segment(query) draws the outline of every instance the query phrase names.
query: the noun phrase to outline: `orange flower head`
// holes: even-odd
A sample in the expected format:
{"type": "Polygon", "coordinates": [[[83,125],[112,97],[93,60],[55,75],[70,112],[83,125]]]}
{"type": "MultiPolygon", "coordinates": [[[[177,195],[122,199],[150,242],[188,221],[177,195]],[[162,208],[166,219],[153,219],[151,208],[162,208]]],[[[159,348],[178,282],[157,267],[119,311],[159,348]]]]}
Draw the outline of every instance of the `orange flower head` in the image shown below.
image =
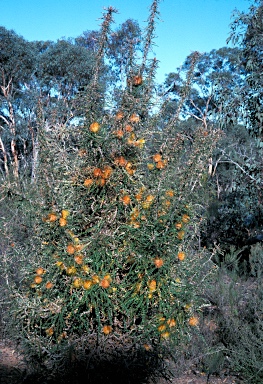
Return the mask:
{"type": "Polygon", "coordinates": [[[57,219],[57,215],[55,213],[52,213],[48,214],[48,221],[51,222],[55,222],[57,219]]]}
{"type": "Polygon", "coordinates": [[[34,282],[37,284],[41,284],[42,280],[43,280],[41,276],[37,275],[36,277],[35,275],[34,282]]]}
{"type": "Polygon", "coordinates": [[[124,115],[124,113],[120,111],[118,112],[117,113],[115,117],[117,121],[119,121],[123,119],[124,115]]]}
{"type": "Polygon", "coordinates": [[[108,179],[111,175],[113,170],[110,166],[105,166],[102,171],[102,176],[104,179],[108,179]]]}
{"type": "Polygon", "coordinates": [[[190,221],[190,217],[188,215],[184,214],[182,217],[182,222],[184,223],[188,223],[190,221]]]}
{"type": "Polygon", "coordinates": [[[179,231],[177,235],[177,238],[180,240],[182,240],[185,234],[185,232],[183,231],[179,231]]]}
{"type": "Polygon", "coordinates": [[[85,179],[84,184],[85,187],[90,187],[93,183],[93,179],[89,178],[87,179],[85,179]]]}
{"type": "Polygon", "coordinates": [[[104,277],[100,282],[100,286],[103,288],[108,288],[110,285],[110,281],[104,277]]]}
{"type": "Polygon", "coordinates": [[[142,84],[143,80],[141,75],[137,75],[133,77],[132,81],[132,85],[134,86],[138,86],[142,84]]]}
{"type": "Polygon", "coordinates": [[[69,217],[70,212],[67,210],[62,210],[61,213],[61,215],[63,219],[67,219],[68,215],[69,217]]]}
{"type": "Polygon", "coordinates": [[[199,324],[199,320],[196,316],[192,316],[188,321],[189,325],[192,326],[197,326],[199,324]]]}
{"type": "Polygon", "coordinates": [[[152,203],[155,197],[153,196],[155,195],[149,195],[146,197],[146,201],[152,203]]]}
{"type": "Polygon", "coordinates": [[[156,168],[159,169],[164,169],[165,168],[165,164],[164,161],[160,160],[162,161],[158,161],[156,165],[156,168]]]}
{"type": "Polygon", "coordinates": [[[98,284],[100,281],[100,277],[99,279],[98,275],[94,275],[93,274],[92,279],[93,284],[98,284]]]}
{"type": "Polygon", "coordinates": [[[168,319],[167,322],[168,326],[171,327],[175,327],[176,325],[176,321],[173,317],[172,319],[168,319]]]}
{"type": "Polygon", "coordinates": [[[156,153],[158,154],[153,155],[153,159],[156,163],[162,160],[162,155],[160,153],[156,153]]]}
{"type": "Polygon", "coordinates": [[[125,126],[125,131],[128,132],[132,132],[133,131],[133,127],[132,126],[128,124],[128,125],[125,126]]]}
{"type": "Polygon", "coordinates": [[[67,220],[62,217],[59,219],[59,224],[62,228],[63,227],[67,225],[67,220]]]}
{"type": "Polygon", "coordinates": [[[83,255],[76,255],[74,258],[75,262],[79,265],[81,265],[83,262],[83,255]]]}
{"type": "Polygon", "coordinates": [[[122,156],[115,158],[115,164],[122,167],[126,166],[127,162],[127,160],[122,156]]]}
{"type": "Polygon", "coordinates": [[[173,197],[174,196],[174,192],[171,188],[170,190],[167,190],[165,194],[166,194],[167,197],[173,197]]]}
{"type": "Polygon", "coordinates": [[[93,176],[97,178],[97,177],[101,177],[102,175],[102,170],[99,168],[95,168],[93,171],[93,176]]]}
{"type": "Polygon", "coordinates": [[[98,186],[102,187],[106,184],[106,180],[103,178],[98,178],[96,181],[96,185],[98,185],[98,186]]]}
{"type": "Polygon", "coordinates": [[[105,335],[107,335],[111,333],[112,331],[112,327],[108,325],[104,325],[102,330],[105,335]]]}
{"type": "Polygon", "coordinates": [[[43,275],[45,272],[45,270],[41,267],[40,267],[36,269],[36,274],[39,275],[43,275]]]}
{"type": "Polygon", "coordinates": [[[166,327],[165,324],[161,324],[158,328],[158,331],[161,332],[165,331],[166,327]]]}
{"type": "Polygon", "coordinates": [[[155,258],[154,261],[154,265],[155,263],[156,268],[161,268],[163,266],[164,262],[162,258],[155,258]]]}
{"type": "Polygon", "coordinates": [[[85,280],[83,283],[83,288],[87,290],[91,288],[93,284],[92,280],[85,280]]]}
{"type": "Polygon", "coordinates": [[[165,332],[161,334],[161,338],[166,339],[168,339],[170,337],[170,333],[168,332],[169,331],[165,332]]]}
{"type": "Polygon", "coordinates": [[[100,124],[97,122],[93,122],[90,126],[89,128],[92,133],[97,133],[100,129],[100,124]]]}
{"type": "Polygon", "coordinates": [[[54,285],[52,282],[48,281],[45,286],[47,290],[48,289],[51,289],[54,285]]]}
{"type": "Polygon", "coordinates": [[[181,251],[179,251],[178,254],[178,260],[183,261],[184,260],[186,255],[185,256],[185,252],[181,251]]]}
{"type": "Polygon", "coordinates": [[[120,129],[119,129],[115,131],[113,131],[113,133],[118,139],[120,139],[124,136],[124,132],[120,129]]]}
{"type": "Polygon", "coordinates": [[[82,280],[79,278],[75,278],[73,282],[73,287],[76,288],[80,288],[82,285],[82,280]]]}
{"type": "Polygon", "coordinates": [[[47,336],[49,336],[49,337],[53,335],[54,334],[54,330],[51,326],[50,328],[46,329],[46,331],[45,331],[47,336]]]}
{"type": "Polygon", "coordinates": [[[155,167],[156,166],[152,163],[148,163],[147,166],[147,167],[150,171],[154,169],[155,167]]]}
{"type": "Polygon", "coordinates": [[[141,201],[143,196],[142,193],[139,193],[135,195],[135,199],[138,201],[141,201]]]}
{"type": "Polygon", "coordinates": [[[152,292],[156,291],[156,287],[157,285],[156,280],[150,280],[148,283],[149,291],[152,292]]]}
{"type": "Polygon", "coordinates": [[[134,114],[136,113],[132,114],[130,118],[130,122],[134,123],[138,123],[140,121],[140,117],[136,114],[134,114]]]}
{"type": "Polygon", "coordinates": [[[69,266],[71,267],[67,267],[66,270],[67,275],[75,275],[77,271],[75,267],[76,266],[69,266]]]}
{"type": "Polygon", "coordinates": [[[76,249],[75,248],[73,244],[68,244],[67,249],[66,249],[68,254],[73,255],[74,254],[76,249]]]}
{"type": "Polygon", "coordinates": [[[123,203],[123,204],[127,206],[128,205],[131,203],[131,199],[129,195],[124,195],[124,197],[123,195],[121,199],[123,203]]]}
{"type": "Polygon", "coordinates": [[[175,226],[177,230],[178,228],[178,230],[182,228],[182,223],[176,223],[175,226]]]}

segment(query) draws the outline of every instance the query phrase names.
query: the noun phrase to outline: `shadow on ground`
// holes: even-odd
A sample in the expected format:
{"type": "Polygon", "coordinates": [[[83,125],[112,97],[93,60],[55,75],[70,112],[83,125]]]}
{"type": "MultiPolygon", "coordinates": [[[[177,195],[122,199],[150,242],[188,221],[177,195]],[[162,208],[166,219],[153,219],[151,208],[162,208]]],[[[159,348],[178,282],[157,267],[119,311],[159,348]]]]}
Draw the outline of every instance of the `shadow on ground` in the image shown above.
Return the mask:
{"type": "Polygon", "coordinates": [[[114,384],[140,384],[158,381],[160,377],[168,378],[168,373],[163,362],[158,353],[151,351],[145,351],[141,350],[135,353],[129,353],[118,350],[108,356],[99,357],[98,355],[88,355],[79,359],[70,356],[69,358],[65,357],[56,364],[53,360],[52,368],[42,367],[36,362],[31,364],[26,368],[0,366],[0,384],[84,384],[101,383],[114,384]]]}

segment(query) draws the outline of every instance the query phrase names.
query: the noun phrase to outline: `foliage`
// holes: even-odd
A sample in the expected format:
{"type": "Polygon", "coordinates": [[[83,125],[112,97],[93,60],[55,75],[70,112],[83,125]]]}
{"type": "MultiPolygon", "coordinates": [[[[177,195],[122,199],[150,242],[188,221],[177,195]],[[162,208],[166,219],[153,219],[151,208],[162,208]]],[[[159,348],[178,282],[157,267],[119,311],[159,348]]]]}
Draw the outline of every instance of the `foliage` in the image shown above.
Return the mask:
{"type": "MultiPolygon", "coordinates": [[[[11,230],[6,232],[8,256],[18,264],[20,271],[8,286],[15,304],[12,312],[20,339],[27,347],[28,356],[52,368],[73,345],[76,351],[86,339],[99,348],[110,341],[146,353],[158,353],[170,345],[177,345],[189,338],[190,329],[198,325],[198,312],[202,302],[199,296],[199,281],[205,279],[211,268],[206,256],[202,252],[195,256],[191,248],[200,223],[195,214],[199,194],[205,189],[208,160],[220,133],[200,120],[190,137],[181,130],[179,122],[180,110],[187,100],[198,52],[194,56],[181,91],[178,107],[168,119],[163,119],[166,100],[157,107],[154,101],[154,77],[158,60],[149,58],[159,1],[153,1],[144,38],[144,47],[141,60],[137,60],[132,50],[125,64],[126,86],[104,99],[104,94],[101,86],[104,67],[108,50],[107,39],[115,10],[111,6],[104,15],[96,53],[91,70],[88,52],[84,52],[80,46],[72,46],[70,42],[60,41],[55,44],[38,44],[42,73],[38,72],[39,84],[44,84],[42,98],[37,100],[34,108],[37,137],[34,184],[24,178],[12,183],[8,177],[3,184],[4,204],[8,198],[8,192],[18,185],[17,193],[22,202],[20,207],[15,199],[13,209],[17,209],[31,236],[16,242],[11,230]],[[65,109],[50,96],[52,92],[63,100],[65,109]],[[76,57],[81,58],[75,74],[73,70],[76,57]],[[87,59],[87,69],[82,65],[87,59]],[[70,57],[74,63],[69,67],[70,57]],[[85,87],[78,92],[80,85],[85,87]]],[[[3,218],[3,225],[10,213],[8,211],[3,218]]]]}

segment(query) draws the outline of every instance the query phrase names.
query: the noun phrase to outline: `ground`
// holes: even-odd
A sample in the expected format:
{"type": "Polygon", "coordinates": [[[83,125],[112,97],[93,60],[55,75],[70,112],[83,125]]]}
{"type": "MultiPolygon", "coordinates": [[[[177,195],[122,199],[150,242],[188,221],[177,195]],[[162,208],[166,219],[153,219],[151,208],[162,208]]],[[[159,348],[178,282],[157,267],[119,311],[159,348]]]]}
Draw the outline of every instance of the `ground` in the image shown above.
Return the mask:
{"type": "MultiPolygon", "coordinates": [[[[0,340],[0,384],[14,384],[33,383],[33,381],[39,383],[39,381],[35,381],[31,379],[27,379],[27,367],[23,359],[23,356],[16,351],[16,347],[11,341],[7,340],[0,340]]],[[[176,384],[224,384],[239,384],[243,383],[241,380],[233,376],[224,376],[220,377],[212,376],[208,377],[205,373],[200,372],[193,369],[191,369],[186,372],[182,374],[181,373],[179,377],[175,377],[170,381],[163,379],[158,380],[157,384],[165,384],[169,383],[176,384]]],[[[176,367],[171,367],[171,371],[176,371],[176,367]]],[[[91,382],[86,382],[85,380],[85,384],[91,384],[91,382]]]]}

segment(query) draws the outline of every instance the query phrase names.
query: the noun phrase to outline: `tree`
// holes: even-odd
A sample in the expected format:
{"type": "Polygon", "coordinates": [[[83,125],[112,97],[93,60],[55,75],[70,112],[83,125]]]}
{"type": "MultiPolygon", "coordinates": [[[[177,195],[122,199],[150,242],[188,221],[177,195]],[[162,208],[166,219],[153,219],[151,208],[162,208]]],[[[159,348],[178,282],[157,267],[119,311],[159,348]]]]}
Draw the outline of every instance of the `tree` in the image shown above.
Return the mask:
{"type": "Polygon", "coordinates": [[[21,110],[21,101],[23,97],[23,93],[27,90],[31,81],[34,72],[35,62],[35,53],[31,46],[21,37],[17,35],[14,31],[7,31],[4,27],[0,27],[0,42],[1,46],[0,57],[0,68],[1,76],[0,91],[1,89],[0,97],[1,107],[0,105],[1,137],[0,143],[1,155],[1,160],[4,171],[7,176],[10,173],[9,168],[11,162],[13,175],[17,180],[19,172],[19,158],[23,151],[28,135],[27,136],[25,125],[18,123],[19,117],[21,110]]]}
{"type": "Polygon", "coordinates": [[[262,89],[263,85],[262,80],[262,75],[263,40],[262,36],[263,26],[263,4],[261,0],[256,0],[250,8],[248,13],[236,11],[234,19],[231,25],[231,33],[229,38],[234,44],[239,45],[241,49],[240,60],[246,74],[246,80],[245,85],[242,90],[245,116],[247,119],[247,125],[252,135],[257,136],[259,146],[263,147],[262,130],[263,115],[262,111],[263,93],[262,89]]]}

